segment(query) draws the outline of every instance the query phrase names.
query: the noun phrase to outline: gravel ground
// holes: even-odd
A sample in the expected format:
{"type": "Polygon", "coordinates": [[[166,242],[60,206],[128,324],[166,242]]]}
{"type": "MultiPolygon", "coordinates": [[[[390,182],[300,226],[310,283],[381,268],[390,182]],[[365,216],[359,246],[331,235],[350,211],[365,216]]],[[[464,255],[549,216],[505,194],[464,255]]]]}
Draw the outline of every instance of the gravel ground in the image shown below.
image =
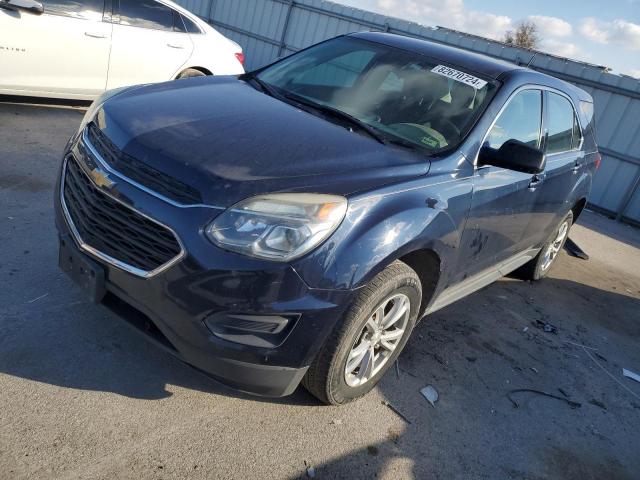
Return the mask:
{"type": "Polygon", "coordinates": [[[417,328],[399,362],[399,375],[392,370],[371,395],[344,407],[323,407],[301,388],[290,397],[273,401],[245,396],[225,388],[150,345],[105,308],[92,305],[57,268],[57,247],[52,208],[53,184],[64,144],[81,119],[81,110],[0,104],[0,449],[0,478],[299,478],[313,472],[316,478],[381,478],[640,479],[640,384],[621,376],[623,367],[640,373],[640,231],[586,211],[570,236],[592,257],[588,262],[562,254],[549,279],[535,284],[507,278],[427,318],[417,328]],[[536,389],[581,403],[574,409],[565,401],[529,392],[515,393],[516,409],[506,394],[513,389],[536,389]],[[420,388],[432,384],[441,396],[434,409],[419,394],[420,388]],[[558,327],[556,335],[537,328],[538,320],[558,327]]]}

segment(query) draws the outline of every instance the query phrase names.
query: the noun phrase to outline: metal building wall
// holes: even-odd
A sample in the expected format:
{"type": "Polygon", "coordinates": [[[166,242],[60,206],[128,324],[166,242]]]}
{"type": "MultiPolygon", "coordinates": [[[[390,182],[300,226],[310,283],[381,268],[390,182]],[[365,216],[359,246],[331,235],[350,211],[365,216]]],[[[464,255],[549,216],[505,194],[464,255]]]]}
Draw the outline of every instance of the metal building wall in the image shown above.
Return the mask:
{"type": "Polygon", "coordinates": [[[501,43],[443,28],[426,27],[418,24],[344,6],[324,0],[177,0],[180,4],[201,16],[222,33],[242,45],[247,57],[247,69],[254,69],[315,43],[341,34],[366,30],[377,30],[413,36],[456,46],[518,63],[531,63],[531,67],[571,82],[586,90],[594,97],[598,142],[603,158],[602,166],[595,178],[589,205],[626,221],[640,224],[640,81],[627,77],[610,74],[601,67],[544,54],[507,46],[501,43]]]}

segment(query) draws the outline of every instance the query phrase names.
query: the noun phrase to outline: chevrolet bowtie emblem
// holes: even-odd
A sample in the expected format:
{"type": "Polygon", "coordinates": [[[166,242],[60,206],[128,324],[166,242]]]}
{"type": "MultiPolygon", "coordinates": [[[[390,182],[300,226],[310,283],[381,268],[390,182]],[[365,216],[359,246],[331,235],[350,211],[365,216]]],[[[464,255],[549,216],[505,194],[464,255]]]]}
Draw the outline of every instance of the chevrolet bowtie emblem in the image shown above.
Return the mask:
{"type": "Polygon", "coordinates": [[[94,182],[98,187],[102,188],[111,189],[115,184],[115,182],[111,180],[108,174],[103,170],[98,167],[96,167],[89,173],[94,182]]]}

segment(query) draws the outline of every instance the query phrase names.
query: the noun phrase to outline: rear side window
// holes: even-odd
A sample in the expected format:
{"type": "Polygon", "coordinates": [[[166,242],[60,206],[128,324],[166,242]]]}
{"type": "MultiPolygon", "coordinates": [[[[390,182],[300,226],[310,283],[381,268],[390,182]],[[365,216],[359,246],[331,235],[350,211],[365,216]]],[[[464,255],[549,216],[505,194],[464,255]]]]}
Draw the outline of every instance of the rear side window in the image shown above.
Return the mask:
{"type": "Polygon", "coordinates": [[[104,4],[104,0],[43,0],[44,12],[48,14],[67,16],[77,18],[101,21],[103,16],[104,4]]]}
{"type": "Polygon", "coordinates": [[[120,24],[156,30],[173,31],[174,27],[173,14],[173,10],[166,6],[158,2],[151,0],[120,0],[120,24]]]}
{"type": "Polygon", "coordinates": [[[184,25],[186,29],[186,32],[193,34],[201,34],[202,32],[199,26],[193,21],[187,17],[183,15],[180,15],[181,18],[184,25]]]}
{"type": "Polygon", "coordinates": [[[512,97],[505,109],[501,113],[486,139],[485,145],[488,144],[491,148],[498,149],[506,142],[512,139],[520,141],[534,148],[539,148],[540,144],[541,125],[542,115],[542,92],[539,90],[525,90],[512,97]]]}
{"type": "Polygon", "coordinates": [[[577,148],[580,144],[581,138],[581,134],[580,127],[571,102],[565,97],[548,91],[548,129],[547,152],[549,154],[564,152],[577,148]]]}

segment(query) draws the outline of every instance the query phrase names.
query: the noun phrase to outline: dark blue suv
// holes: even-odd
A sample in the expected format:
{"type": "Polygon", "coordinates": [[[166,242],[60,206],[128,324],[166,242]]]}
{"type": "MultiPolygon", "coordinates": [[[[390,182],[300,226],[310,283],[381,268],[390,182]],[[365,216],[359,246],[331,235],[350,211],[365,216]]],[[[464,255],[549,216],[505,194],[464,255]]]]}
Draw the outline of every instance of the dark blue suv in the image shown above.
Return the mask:
{"type": "Polygon", "coordinates": [[[288,395],[301,383],[324,403],[341,404],[370,391],[400,353],[418,320],[515,270],[530,280],[545,276],[584,206],[600,159],[594,139],[592,99],[586,92],[550,76],[462,50],[390,34],[364,33],[329,40],[254,72],[237,77],[199,78],[108,92],[93,104],[63,157],[55,202],[60,240],[60,266],[97,301],[107,305],[179,358],[237,389],[267,396],[288,395]]]}

